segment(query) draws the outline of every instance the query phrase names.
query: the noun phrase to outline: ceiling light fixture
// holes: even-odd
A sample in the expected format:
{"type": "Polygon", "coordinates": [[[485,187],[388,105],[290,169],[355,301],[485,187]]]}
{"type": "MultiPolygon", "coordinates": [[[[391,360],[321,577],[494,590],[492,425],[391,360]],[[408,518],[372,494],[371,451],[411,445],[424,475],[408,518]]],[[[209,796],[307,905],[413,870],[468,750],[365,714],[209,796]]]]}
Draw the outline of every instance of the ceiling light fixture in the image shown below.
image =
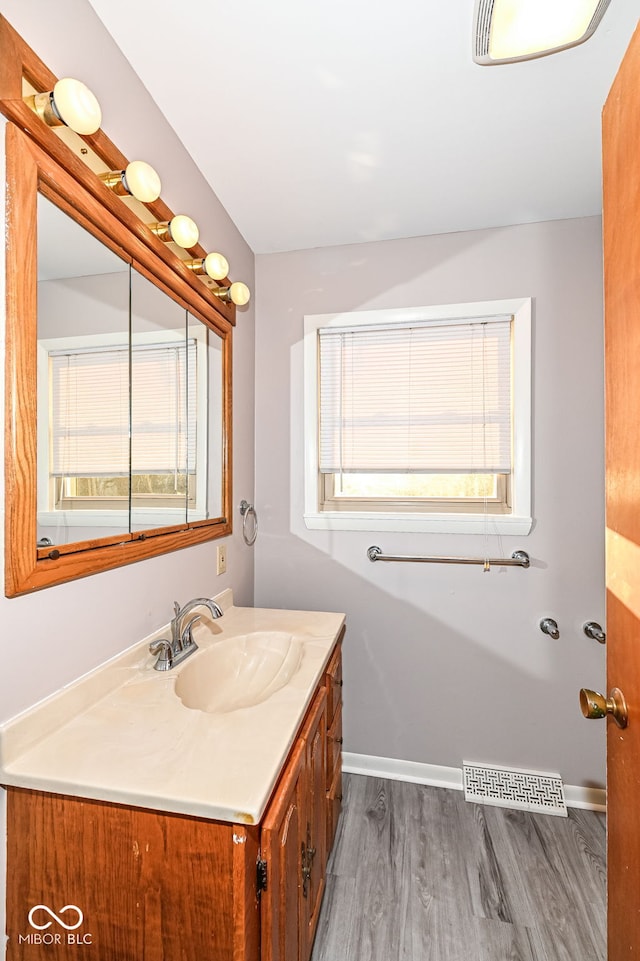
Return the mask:
{"type": "Polygon", "coordinates": [[[102,122],[101,110],[97,99],[85,84],[72,78],[64,78],[57,81],[52,91],[36,94],[24,99],[28,104],[41,118],[50,127],[65,125],[78,134],[89,135],[97,132],[102,122]]]}
{"type": "Polygon", "coordinates": [[[595,32],[611,0],[476,0],[474,19],[474,41],[473,60],[484,65],[515,62],[544,56],[579,44],[587,40],[595,32]]]}
{"type": "Polygon", "coordinates": [[[110,171],[99,174],[99,178],[116,194],[120,196],[132,196],[139,201],[145,203],[151,203],[159,198],[161,191],[161,182],[159,176],[153,167],[144,161],[133,161],[127,165],[126,170],[110,171]]]}
{"type": "Polygon", "coordinates": [[[243,306],[248,303],[251,295],[248,286],[241,282],[234,282],[228,287],[219,287],[211,292],[221,300],[228,303],[231,302],[238,306],[243,306]]]}
{"type": "Polygon", "coordinates": [[[222,280],[227,277],[229,270],[229,265],[227,260],[221,253],[211,252],[203,258],[198,258],[190,260],[184,261],[185,265],[198,275],[206,275],[215,280],[222,280]]]}
{"type": "Polygon", "coordinates": [[[165,242],[173,242],[180,247],[187,249],[194,247],[198,243],[199,237],[199,231],[197,225],[192,219],[185,215],[176,215],[169,221],[154,223],[148,225],[151,231],[162,240],[165,242]]]}

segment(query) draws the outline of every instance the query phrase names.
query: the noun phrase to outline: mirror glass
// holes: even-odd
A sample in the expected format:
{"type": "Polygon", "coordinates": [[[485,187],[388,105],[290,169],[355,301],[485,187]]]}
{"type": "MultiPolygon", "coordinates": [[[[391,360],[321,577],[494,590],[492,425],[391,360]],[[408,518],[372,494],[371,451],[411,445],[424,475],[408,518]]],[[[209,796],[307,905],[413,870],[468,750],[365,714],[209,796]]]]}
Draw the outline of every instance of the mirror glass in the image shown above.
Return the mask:
{"type": "Polygon", "coordinates": [[[135,269],[131,273],[131,528],[135,532],[166,526],[185,526],[186,512],[195,473],[196,408],[191,395],[195,393],[195,367],[190,369],[187,347],[187,311],[135,269]]]}
{"type": "Polygon", "coordinates": [[[181,529],[188,524],[221,516],[223,499],[223,339],[143,274],[126,262],[46,198],[38,194],[38,296],[37,534],[39,543],[58,545],[168,528],[181,529]]]}
{"type": "Polygon", "coordinates": [[[129,531],[129,398],[128,365],[130,266],[47,199],[38,194],[38,277],[37,300],[38,362],[37,471],[38,539],[47,538],[53,544],[66,544],[129,531]]]}
{"type": "Polygon", "coordinates": [[[191,363],[195,370],[196,383],[192,398],[198,410],[196,421],[196,474],[195,497],[187,500],[187,518],[190,523],[223,516],[223,452],[224,448],[223,427],[224,421],[222,400],[223,396],[223,339],[189,313],[187,340],[189,354],[195,353],[196,357],[191,363]]]}

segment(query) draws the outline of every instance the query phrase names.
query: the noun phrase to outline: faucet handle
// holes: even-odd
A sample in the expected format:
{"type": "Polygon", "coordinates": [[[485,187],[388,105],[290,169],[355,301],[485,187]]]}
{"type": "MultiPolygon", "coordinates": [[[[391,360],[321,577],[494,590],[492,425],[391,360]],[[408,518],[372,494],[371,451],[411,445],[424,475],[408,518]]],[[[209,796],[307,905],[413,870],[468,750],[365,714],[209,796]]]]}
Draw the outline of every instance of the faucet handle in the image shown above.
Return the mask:
{"type": "Polygon", "coordinates": [[[179,614],[181,609],[180,605],[178,601],[174,601],[173,608],[174,606],[174,615],[176,618],[179,614]]]}
{"type": "Polygon", "coordinates": [[[160,671],[166,670],[170,670],[173,665],[173,651],[171,643],[166,639],[157,639],[149,644],[149,651],[153,656],[157,656],[157,660],[153,668],[160,671]]]}

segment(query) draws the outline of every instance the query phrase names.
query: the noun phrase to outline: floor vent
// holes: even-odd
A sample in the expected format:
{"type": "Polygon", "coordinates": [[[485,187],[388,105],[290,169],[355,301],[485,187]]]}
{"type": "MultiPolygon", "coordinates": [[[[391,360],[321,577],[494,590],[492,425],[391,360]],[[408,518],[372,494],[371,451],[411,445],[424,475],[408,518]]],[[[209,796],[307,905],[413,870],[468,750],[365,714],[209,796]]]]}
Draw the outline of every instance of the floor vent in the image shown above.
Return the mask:
{"type": "Polygon", "coordinates": [[[465,800],[473,802],[567,817],[567,813],[562,780],[558,775],[548,773],[524,771],[473,764],[463,762],[463,772],[465,800]]]}

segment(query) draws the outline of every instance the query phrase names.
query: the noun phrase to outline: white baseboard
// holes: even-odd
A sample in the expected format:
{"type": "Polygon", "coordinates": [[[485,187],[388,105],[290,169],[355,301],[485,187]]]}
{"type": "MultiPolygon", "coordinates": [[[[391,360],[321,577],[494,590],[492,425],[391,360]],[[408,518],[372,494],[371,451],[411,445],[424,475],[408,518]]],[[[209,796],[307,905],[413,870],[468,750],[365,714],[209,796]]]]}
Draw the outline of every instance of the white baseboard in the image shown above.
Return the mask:
{"type": "MultiPolygon", "coordinates": [[[[448,767],[424,763],[343,752],[343,772],[348,773],[397,780],[459,790],[463,789],[462,768],[448,767]]],[[[564,784],[564,794],[567,807],[571,807],[599,811],[606,811],[606,793],[604,789],[564,784]]]]}
{"type": "Polygon", "coordinates": [[[565,784],[564,787],[565,800],[567,807],[580,808],[590,810],[606,812],[606,790],[601,788],[587,787],[576,785],[569,785],[565,784]]]}
{"type": "Polygon", "coordinates": [[[433,786],[463,790],[462,769],[409,761],[342,752],[343,772],[410,782],[426,784],[433,786]]]}

